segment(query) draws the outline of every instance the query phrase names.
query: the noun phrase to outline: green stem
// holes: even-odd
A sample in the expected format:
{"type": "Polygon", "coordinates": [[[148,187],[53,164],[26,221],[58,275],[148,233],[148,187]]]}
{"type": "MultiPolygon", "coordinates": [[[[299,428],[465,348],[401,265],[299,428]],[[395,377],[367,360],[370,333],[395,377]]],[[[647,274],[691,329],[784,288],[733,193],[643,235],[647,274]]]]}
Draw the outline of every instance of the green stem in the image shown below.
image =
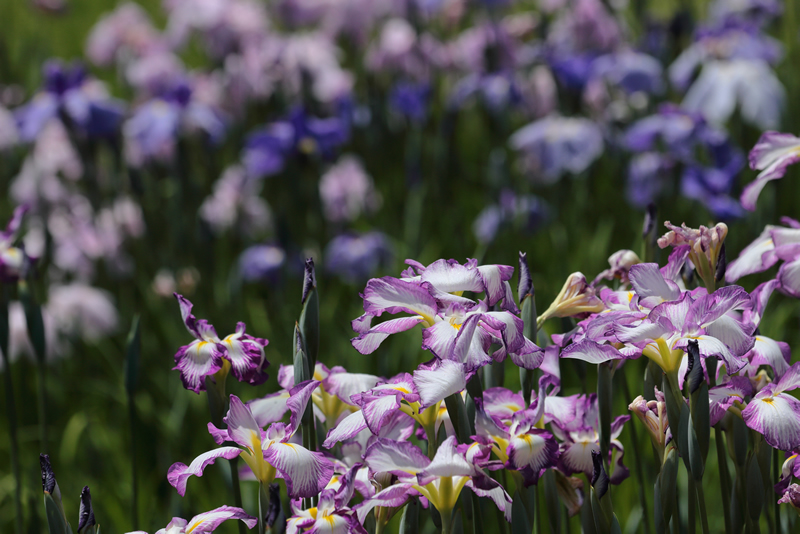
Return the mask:
{"type": "Polygon", "coordinates": [[[443,512],[445,513],[441,513],[442,527],[441,534],[450,534],[452,529],[452,520],[453,510],[447,510],[443,512]]]}
{"type": "MultiPolygon", "coordinates": [[[[780,476],[781,467],[780,454],[777,449],[773,449],[772,453],[773,469],[772,481],[773,485],[777,483],[780,476]]],[[[781,532],[781,525],[780,512],[781,508],[778,499],[772,499],[774,503],[774,515],[773,530],[774,534],[777,534],[781,532]]]]}
{"type": "MultiPolygon", "coordinates": [[[[645,534],[650,534],[650,523],[647,504],[646,493],[644,482],[642,465],[640,453],[638,445],[639,442],[635,423],[628,426],[631,432],[633,443],[637,445],[633,447],[633,453],[636,470],[638,484],[640,489],[639,494],[640,504],[642,509],[645,534]]],[[[627,376],[622,375],[622,379],[624,399],[633,399],[627,380],[627,376]]]]}
{"type": "Polygon", "coordinates": [[[2,354],[6,404],[6,410],[9,426],[9,434],[12,469],[15,483],[14,499],[15,503],[15,525],[17,534],[23,534],[22,488],[21,483],[18,444],[16,410],[14,397],[12,372],[8,352],[9,326],[8,319],[8,301],[7,288],[3,287],[0,306],[0,350],[2,354]]]}
{"type": "Polygon", "coordinates": [[[135,427],[135,408],[132,396],[130,394],[128,397],[129,420],[130,436],[130,448],[131,470],[132,479],[131,486],[132,490],[131,507],[132,520],[131,527],[135,529],[138,524],[138,487],[136,457],[136,449],[135,438],[136,434],[135,427]]]}
{"type": "Polygon", "coordinates": [[[46,362],[41,358],[37,358],[38,377],[38,410],[39,428],[40,446],[41,452],[46,454],[48,451],[46,407],[46,362]]]}
{"type": "Polygon", "coordinates": [[[435,423],[434,423],[428,427],[424,428],[426,436],[427,442],[427,451],[429,459],[433,459],[435,455],[438,445],[436,437],[435,427],[435,423]]]}
{"type": "Polygon", "coordinates": [[[709,529],[705,499],[703,487],[701,482],[695,484],[697,495],[699,511],[700,511],[701,524],[703,532],[703,534],[709,534],[709,529]]]}
{"type": "Polygon", "coordinates": [[[715,440],[722,495],[722,501],[724,514],[725,528],[726,533],[732,533],[730,509],[731,487],[731,482],[727,459],[727,453],[725,447],[723,434],[718,425],[714,427],[715,435],[715,440]]]}
{"type": "MultiPolygon", "coordinates": [[[[236,458],[229,460],[231,475],[232,488],[234,497],[235,506],[242,509],[242,500],[239,476],[238,471],[238,463],[239,459],[237,456],[236,458]]],[[[246,534],[245,524],[241,521],[237,521],[239,532],[239,534],[246,534]]],[[[260,505],[260,499],[259,500],[260,505]]]]}
{"type": "MultiPolygon", "coordinates": [[[[268,503],[268,496],[266,496],[266,488],[264,483],[259,482],[258,509],[258,534],[265,534],[266,529],[265,520],[265,515],[267,510],[265,508],[265,504],[268,503]]],[[[242,522],[237,521],[238,524],[242,522]]]]}
{"type": "Polygon", "coordinates": [[[688,534],[695,534],[696,530],[696,503],[695,498],[697,490],[696,489],[696,484],[690,472],[689,474],[688,485],[688,495],[687,499],[688,513],[688,534]]]}

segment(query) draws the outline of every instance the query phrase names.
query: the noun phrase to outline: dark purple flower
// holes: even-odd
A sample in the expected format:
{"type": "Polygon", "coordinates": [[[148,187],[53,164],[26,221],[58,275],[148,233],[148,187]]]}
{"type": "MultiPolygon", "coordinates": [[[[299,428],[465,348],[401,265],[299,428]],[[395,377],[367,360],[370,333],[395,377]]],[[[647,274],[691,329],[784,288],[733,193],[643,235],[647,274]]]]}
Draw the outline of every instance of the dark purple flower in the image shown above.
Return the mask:
{"type": "Polygon", "coordinates": [[[43,67],[43,87],[29,103],[16,110],[15,114],[19,129],[20,138],[24,141],[31,141],[37,138],[47,122],[55,118],[61,118],[68,128],[77,130],[89,137],[107,137],[116,133],[122,120],[123,108],[121,103],[110,98],[102,84],[87,77],[84,67],[79,64],[66,65],[57,60],[49,60],[43,67]]]}
{"type": "Polygon", "coordinates": [[[431,90],[430,84],[423,82],[418,83],[410,82],[397,82],[390,92],[389,99],[392,109],[396,112],[406,117],[413,122],[422,123],[427,116],[431,90]]]}

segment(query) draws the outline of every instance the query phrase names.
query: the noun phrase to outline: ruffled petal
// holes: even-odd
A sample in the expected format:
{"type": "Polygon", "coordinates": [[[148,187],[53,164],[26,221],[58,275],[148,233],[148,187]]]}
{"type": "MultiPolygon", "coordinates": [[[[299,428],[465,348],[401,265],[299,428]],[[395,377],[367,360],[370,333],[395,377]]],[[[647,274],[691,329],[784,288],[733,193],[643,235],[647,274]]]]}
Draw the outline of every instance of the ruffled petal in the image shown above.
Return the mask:
{"type": "Polygon", "coordinates": [[[747,426],[763,435],[765,439],[772,447],[786,451],[790,451],[800,446],[800,401],[789,395],[780,393],[774,396],[762,396],[760,392],[747,406],[742,412],[742,416],[747,426]]]}
{"type": "Polygon", "coordinates": [[[414,443],[391,440],[379,437],[373,444],[369,446],[364,457],[366,463],[374,473],[389,472],[399,476],[410,475],[415,475],[427,468],[431,461],[414,443]]]}
{"type": "Polygon", "coordinates": [[[252,529],[257,523],[258,519],[247,514],[243,509],[229,506],[223,506],[216,509],[198,515],[192,518],[185,527],[185,531],[192,534],[211,533],[223,522],[230,519],[239,519],[247,525],[248,529],[252,529]]]}
{"type": "Polygon", "coordinates": [[[550,432],[538,429],[532,429],[527,433],[514,436],[510,439],[507,447],[508,465],[517,470],[529,467],[535,471],[554,466],[558,456],[558,445],[550,432]]]}
{"type": "Polygon", "coordinates": [[[299,445],[279,442],[271,445],[264,453],[264,460],[277,469],[286,482],[288,494],[293,498],[308,498],[316,496],[323,490],[332,478],[334,471],[332,462],[320,453],[310,451],[299,445]]]}
{"type": "Polygon", "coordinates": [[[181,379],[185,388],[199,394],[200,391],[205,391],[205,377],[213,375],[222,368],[222,362],[224,354],[216,343],[207,341],[196,340],[189,345],[182,347],[175,356],[176,366],[172,369],[180,371],[181,379]]]}
{"type": "Polygon", "coordinates": [[[800,298],[800,259],[783,264],[779,270],[777,278],[780,283],[780,289],[787,294],[795,298],[800,298]]]}
{"type": "Polygon", "coordinates": [[[578,343],[573,344],[561,351],[561,357],[564,358],[578,359],[593,364],[597,364],[613,360],[626,359],[616,348],[609,344],[600,344],[588,339],[586,339],[578,343]]]}
{"type": "Polygon", "coordinates": [[[320,382],[315,380],[308,380],[293,387],[289,392],[290,395],[287,401],[287,407],[290,412],[290,423],[287,429],[287,434],[293,434],[298,427],[307,405],[313,394],[320,384],[320,382]]]}
{"type": "Polygon", "coordinates": [[[390,277],[385,277],[378,279],[372,279],[368,282],[363,295],[365,313],[378,316],[385,312],[393,314],[404,312],[414,315],[419,315],[432,324],[438,308],[436,301],[424,288],[419,285],[390,277]]]}
{"type": "Polygon", "coordinates": [[[353,347],[364,355],[373,353],[387,337],[392,334],[402,332],[410,329],[419,324],[425,320],[422,316],[415,316],[413,317],[403,317],[382,322],[351,340],[353,347]]]}
{"type": "Polygon", "coordinates": [[[287,404],[290,394],[287,390],[282,390],[259,399],[250,400],[246,403],[259,427],[264,427],[281,420],[288,409],[287,404]]]}
{"type": "Polygon", "coordinates": [[[241,446],[249,449],[254,452],[261,449],[261,428],[256,422],[249,408],[235,395],[230,395],[230,401],[229,410],[223,421],[227,426],[230,439],[234,441],[241,446]]]}
{"type": "Polygon", "coordinates": [[[463,364],[449,360],[438,360],[432,369],[417,369],[413,374],[415,386],[420,396],[421,410],[438,403],[450,395],[460,392],[466,388],[467,376],[463,364]]]}
{"type": "Polygon", "coordinates": [[[199,456],[188,466],[180,462],[172,465],[169,469],[167,478],[169,482],[178,492],[181,497],[185,495],[187,479],[191,476],[202,476],[204,469],[209,465],[214,463],[217,458],[233,459],[237,457],[241,454],[242,450],[236,447],[221,447],[204,453],[199,456]]]}
{"type": "Polygon", "coordinates": [[[487,476],[479,476],[470,478],[464,485],[471,490],[480,497],[485,497],[491,499],[503,514],[507,522],[511,522],[512,499],[501,485],[496,481],[487,476]]]}
{"type": "Polygon", "coordinates": [[[349,415],[343,419],[332,429],[328,433],[325,440],[322,445],[326,448],[331,448],[338,442],[355,437],[358,433],[367,428],[363,413],[359,410],[349,415]]]}
{"type": "Polygon", "coordinates": [[[767,253],[774,250],[775,246],[770,232],[775,229],[775,226],[767,225],[758,237],[740,253],[737,259],[729,263],[726,269],[725,278],[728,283],[733,283],[742,277],[751,274],[764,271],[776,263],[777,257],[767,253]]]}

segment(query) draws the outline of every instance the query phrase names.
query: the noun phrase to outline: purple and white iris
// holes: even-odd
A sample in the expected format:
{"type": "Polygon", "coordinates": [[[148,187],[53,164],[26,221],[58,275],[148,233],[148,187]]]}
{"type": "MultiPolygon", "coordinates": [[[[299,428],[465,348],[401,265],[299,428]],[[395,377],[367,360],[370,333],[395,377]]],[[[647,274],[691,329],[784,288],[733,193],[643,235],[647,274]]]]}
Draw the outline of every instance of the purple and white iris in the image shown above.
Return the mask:
{"type": "Polygon", "coordinates": [[[235,377],[240,381],[255,385],[264,383],[268,377],[265,369],[269,364],[263,351],[269,340],[254,337],[245,333],[245,323],[239,322],[234,333],[220,339],[213,326],[203,319],[198,320],[191,312],[193,305],[188,299],[176,293],[175,296],[179,303],[183,321],[187,329],[196,339],[188,345],[182,346],[175,355],[176,370],[181,371],[181,378],[185,388],[198,393],[205,390],[205,377],[212,376],[224,369],[230,369],[235,377]]]}

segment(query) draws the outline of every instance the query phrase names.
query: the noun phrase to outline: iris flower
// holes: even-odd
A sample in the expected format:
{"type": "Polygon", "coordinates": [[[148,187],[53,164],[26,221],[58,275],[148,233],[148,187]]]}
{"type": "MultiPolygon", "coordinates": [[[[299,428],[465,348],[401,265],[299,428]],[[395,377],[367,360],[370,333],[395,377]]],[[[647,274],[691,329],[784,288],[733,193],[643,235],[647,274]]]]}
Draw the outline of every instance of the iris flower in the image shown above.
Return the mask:
{"type": "Polygon", "coordinates": [[[202,476],[204,469],[218,458],[232,459],[241,456],[253,472],[257,480],[263,484],[269,484],[278,476],[284,479],[290,496],[294,498],[317,496],[333,477],[332,462],[320,453],[310,451],[290,441],[298,429],[302,415],[314,389],[320,384],[315,381],[306,381],[292,389],[287,403],[291,412],[289,425],[274,422],[265,432],[257,424],[250,409],[235,395],[231,395],[229,412],[223,420],[227,426],[227,430],[218,429],[209,422],[209,431],[219,445],[227,441],[234,441],[238,446],[226,446],[214,449],[199,456],[188,466],[182,463],[175,463],[169,468],[168,479],[182,497],[185,493],[187,480],[191,476],[202,476]]]}
{"type": "MultiPolygon", "coordinates": [[[[259,522],[256,518],[249,515],[243,510],[239,508],[227,506],[223,506],[211,511],[199,514],[188,521],[184,519],[175,517],[170,522],[165,528],[159,530],[154,534],[192,534],[211,533],[223,522],[230,519],[240,519],[250,530],[259,522]]],[[[134,531],[126,534],[148,534],[143,531],[134,531]]]]}

